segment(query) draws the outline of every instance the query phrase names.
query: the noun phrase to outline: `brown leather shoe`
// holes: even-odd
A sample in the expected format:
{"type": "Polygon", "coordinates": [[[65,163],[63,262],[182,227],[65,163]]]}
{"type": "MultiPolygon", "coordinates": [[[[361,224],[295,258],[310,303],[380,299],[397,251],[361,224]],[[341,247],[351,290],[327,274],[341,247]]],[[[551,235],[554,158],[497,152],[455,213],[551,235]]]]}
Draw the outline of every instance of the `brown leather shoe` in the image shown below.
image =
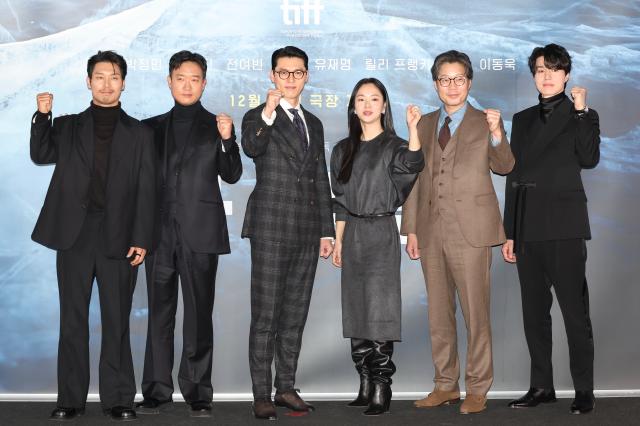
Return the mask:
{"type": "Polygon", "coordinates": [[[265,399],[257,399],[253,401],[252,408],[255,418],[259,419],[270,420],[276,420],[277,416],[274,404],[273,403],[270,398],[265,399]]]}
{"type": "Polygon", "coordinates": [[[447,405],[453,404],[457,404],[460,400],[460,391],[443,391],[437,389],[430,393],[429,393],[427,397],[420,400],[414,402],[414,406],[421,408],[432,408],[447,405]]]}
{"type": "Polygon", "coordinates": [[[467,394],[460,408],[460,414],[470,414],[482,412],[486,409],[486,397],[482,395],[473,395],[467,394]]]}
{"type": "Polygon", "coordinates": [[[309,411],[313,411],[316,409],[311,405],[306,403],[298,394],[296,390],[292,390],[279,393],[281,392],[276,392],[274,399],[275,405],[281,407],[285,407],[290,409],[294,411],[300,411],[304,412],[309,411]]]}

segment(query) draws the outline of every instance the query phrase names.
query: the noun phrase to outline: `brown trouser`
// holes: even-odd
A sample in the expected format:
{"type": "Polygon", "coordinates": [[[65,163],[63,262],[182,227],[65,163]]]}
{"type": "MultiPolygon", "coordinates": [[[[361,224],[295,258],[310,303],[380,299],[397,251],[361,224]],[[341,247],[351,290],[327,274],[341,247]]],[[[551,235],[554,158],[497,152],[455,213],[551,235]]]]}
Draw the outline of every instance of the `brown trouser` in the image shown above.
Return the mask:
{"type": "Polygon", "coordinates": [[[456,304],[455,295],[457,291],[467,330],[467,354],[465,384],[467,394],[486,395],[493,381],[491,324],[490,319],[490,281],[491,247],[473,247],[468,244],[461,232],[457,221],[444,219],[439,214],[431,229],[430,236],[422,250],[421,263],[427,283],[429,325],[430,329],[433,362],[435,369],[435,386],[437,390],[452,391],[460,390],[458,383],[460,372],[457,344],[456,321],[456,304]]]}

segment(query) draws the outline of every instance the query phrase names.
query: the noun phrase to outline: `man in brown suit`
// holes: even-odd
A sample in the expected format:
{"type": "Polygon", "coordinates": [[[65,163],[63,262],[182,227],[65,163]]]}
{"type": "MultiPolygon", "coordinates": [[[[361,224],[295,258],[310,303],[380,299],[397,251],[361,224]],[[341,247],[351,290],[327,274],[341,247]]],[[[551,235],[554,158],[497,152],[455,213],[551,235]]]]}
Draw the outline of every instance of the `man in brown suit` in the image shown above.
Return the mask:
{"type": "Polygon", "coordinates": [[[437,55],[431,70],[434,85],[442,104],[441,108],[422,117],[418,125],[418,131],[423,144],[426,165],[403,208],[401,234],[408,236],[406,249],[411,259],[420,259],[427,283],[428,307],[433,362],[435,369],[435,390],[425,398],[414,403],[418,407],[435,407],[459,402],[460,398],[455,310],[456,306],[455,296],[457,291],[467,328],[466,397],[459,412],[465,414],[483,411],[486,407],[486,395],[493,381],[490,316],[490,281],[491,247],[503,243],[505,239],[498,202],[489,171],[505,175],[514,167],[514,158],[504,131],[499,111],[490,109],[480,111],[468,104],[467,99],[473,76],[471,62],[466,54],[453,50],[437,55]]]}

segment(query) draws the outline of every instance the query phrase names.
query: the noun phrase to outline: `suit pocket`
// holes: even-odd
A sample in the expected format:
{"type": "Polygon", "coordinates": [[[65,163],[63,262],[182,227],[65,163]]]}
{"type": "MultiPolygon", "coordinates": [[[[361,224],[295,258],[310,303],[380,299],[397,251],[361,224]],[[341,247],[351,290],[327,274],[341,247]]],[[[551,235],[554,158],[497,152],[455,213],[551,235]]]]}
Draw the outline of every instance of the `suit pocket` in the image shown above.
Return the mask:
{"type": "Polygon", "coordinates": [[[485,194],[477,195],[475,197],[475,204],[479,206],[486,206],[494,204],[498,205],[497,204],[497,199],[494,193],[487,193],[489,194],[485,194]]]}

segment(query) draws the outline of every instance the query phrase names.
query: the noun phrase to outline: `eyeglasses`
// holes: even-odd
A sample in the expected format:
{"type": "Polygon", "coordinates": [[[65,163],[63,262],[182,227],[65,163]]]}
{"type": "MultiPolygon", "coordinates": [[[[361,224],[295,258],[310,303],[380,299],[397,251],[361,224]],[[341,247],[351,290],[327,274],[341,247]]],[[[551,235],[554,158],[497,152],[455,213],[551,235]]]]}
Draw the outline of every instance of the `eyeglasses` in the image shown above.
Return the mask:
{"type": "Polygon", "coordinates": [[[440,77],[437,79],[439,83],[442,87],[449,87],[452,81],[454,82],[456,86],[462,86],[466,83],[467,79],[466,77],[462,76],[459,75],[452,78],[448,77],[440,77]]]}
{"type": "Polygon", "coordinates": [[[302,79],[307,73],[307,71],[300,70],[290,71],[285,70],[282,70],[278,71],[274,71],[278,76],[281,80],[286,80],[291,76],[289,75],[293,75],[296,80],[302,79]]]}

